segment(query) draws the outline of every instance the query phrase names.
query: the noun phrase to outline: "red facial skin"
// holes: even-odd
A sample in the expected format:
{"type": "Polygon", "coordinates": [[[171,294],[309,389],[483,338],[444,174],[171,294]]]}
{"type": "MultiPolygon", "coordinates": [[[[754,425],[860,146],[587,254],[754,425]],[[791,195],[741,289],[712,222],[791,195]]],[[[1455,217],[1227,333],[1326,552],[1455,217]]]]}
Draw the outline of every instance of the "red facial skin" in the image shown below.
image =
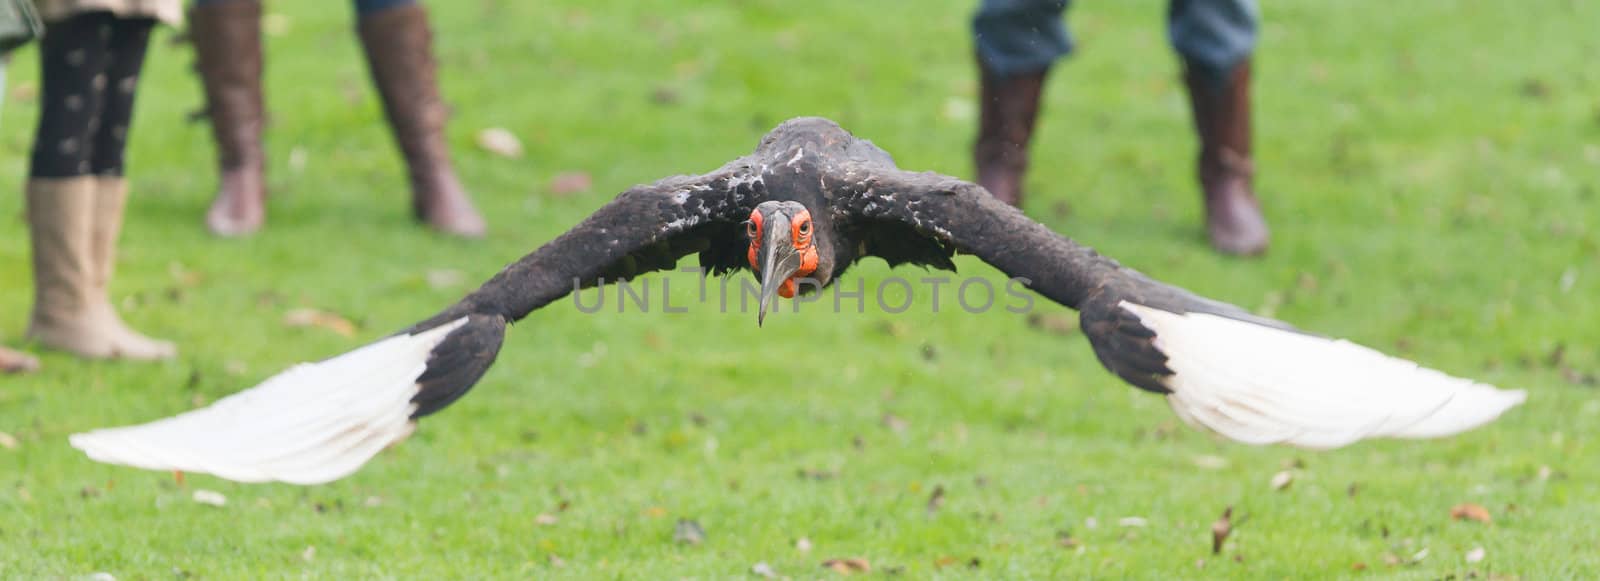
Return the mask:
{"type": "MultiPolygon", "coordinates": [[[[812,219],[808,211],[802,210],[791,218],[791,238],[795,249],[801,256],[800,268],[789,278],[782,282],[777,294],[785,298],[793,298],[797,291],[797,280],[808,276],[816,270],[818,263],[818,256],[813,237],[812,219]]],[[[752,269],[759,271],[760,267],[757,263],[759,247],[765,235],[763,219],[759,211],[753,211],[750,217],[751,230],[749,233],[750,243],[747,253],[747,257],[752,269]]]]}

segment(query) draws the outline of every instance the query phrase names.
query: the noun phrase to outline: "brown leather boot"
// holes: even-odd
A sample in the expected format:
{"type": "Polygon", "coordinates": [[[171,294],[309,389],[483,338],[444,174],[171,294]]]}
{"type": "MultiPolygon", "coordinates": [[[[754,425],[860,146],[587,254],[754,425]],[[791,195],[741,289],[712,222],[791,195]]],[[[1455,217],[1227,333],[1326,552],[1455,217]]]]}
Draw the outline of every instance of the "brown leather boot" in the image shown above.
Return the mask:
{"type": "Polygon", "coordinates": [[[1198,174],[1206,205],[1207,230],[1212,246],[1221,252],[1236,255],[1258,255],[1267,251],[1270,235],[1252,186],[1253,170],[1251,152],[1250,60],[1241,63],[1222,81],[1205,77],[1192,67],[1185,72],[1196,127],[1201,143],[1198,165],[1198,174]]]}
{"type": "Polygon", "coordinates": [[[1001,77],[990,71],[980,57],[979,64],[981,82],[980,97],[980,127],[973,151],[978,183],[999,199],[1014,206],[1021,206],[1021,189],[1028,162],[1028,147],[1038,111],[1043,86],[1048,70],[1032,73],[1001,77]]]}
{"type": "Polygon", "coordinates": [[[253,233],[264,224],[266,192],[262,140],[264,113],[262,90],[262,51],[260,25],[261,7],[259,0],[241,0],[201,4],[190,11],[190,28],[200,74],[207,97],[207,107],[217,147],[220,181],[218,193],[206,216],[207,227],[219,236],[238,236],[253,233]]]}
{"type": "Polygon", "coordinates": [[[109,276],[110,268],[100,264],[97,252],[109,259],[111,252],[103,245],[115,243],[115,230],[120,227],[122,205],[119,200],[102,206],[96,178],[91,176],[66,178],[32,178],[27,183],[27,209],[35,278],[35,299],[27,335],[47,346],[90,358],[166,359],[176,355],[172,343],[150,339],[126,328],[109,301],[105,287],[96,281],[102,274],[109,276]]]}
{"type": "Polygon", "coordinates": [[[374,82],[382,97],[386,114],[396,139],[408,165],[414,212],[419,219],[440,232],[466,237],[482,237],[486,231],[486,225],[454,172],[443,133],[448,113],[439,93],[431,45],[432,35],[425,10],[419,3],[387,9],[361,16],[358,23],[358,31],[374,82]]]}
{"type": "Polygon", "coordinates": [[[28,354],[0,347],[0,374],[13,374],[30,373],[38,370],[39,364],[37,359],[28,354]]]}

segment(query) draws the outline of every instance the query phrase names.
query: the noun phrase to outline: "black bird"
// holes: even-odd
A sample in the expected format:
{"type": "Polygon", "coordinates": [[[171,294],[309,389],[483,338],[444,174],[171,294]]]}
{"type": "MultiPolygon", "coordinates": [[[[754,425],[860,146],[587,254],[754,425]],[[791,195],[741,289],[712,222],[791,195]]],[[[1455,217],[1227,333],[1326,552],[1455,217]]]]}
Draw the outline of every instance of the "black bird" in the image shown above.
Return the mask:
{"type": "Polygon", "coordinates": [[[690,253],[712,274],[750,268],[759,279],[762,317],[775,294],[788,297],[830,285],[851,265],[867,257],[950,270],[955,252],[975,255],[1051,300],[1080,311],[1081,327],[1103,366],[1137,388],[1164,395],[1181,418],[1238,441],[1332,448],[1370,437],[1436,438],[1485,424],[1524,400],[1526,394],[1459,379],[1343,341],[1327,339],[1148,278],[1038,224],[975,185],[948,176],[899,170],[887,153],[823,118],[799,118],[784,123],[764,137],[754,152],[705,175],[673,177],[626,191],[577,226],[514,263],[457,303],[396,335],[320,363],[300,365],[205,408],[150,423],[73,435],[70,442],[96,460],[150,469],[202,472],[240,481],[326,482],[351,474],[375,454],[411,434],[418,419],[442,409],[467,392],[495,360],[508,325],[580,288],[673,267],[690,253]]]}

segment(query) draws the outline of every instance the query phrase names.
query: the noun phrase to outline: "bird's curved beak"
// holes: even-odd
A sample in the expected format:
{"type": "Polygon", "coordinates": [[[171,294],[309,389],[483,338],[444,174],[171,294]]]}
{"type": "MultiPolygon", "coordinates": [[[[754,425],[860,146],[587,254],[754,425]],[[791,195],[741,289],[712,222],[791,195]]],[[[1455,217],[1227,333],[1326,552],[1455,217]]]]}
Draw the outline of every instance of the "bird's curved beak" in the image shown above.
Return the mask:
{"type": "Polygon", "coordinates": [[[774,213],[764,226],[764,236],[758,249],[757,263],[761,265],[759,275],[761,282],[758,316],[758,327],[763,323],[769,305],[773,298],[783,286],[799,269],[802,258],[794,246],[792,238],[791,221],[789,217],[780,213],[774,213]]]}

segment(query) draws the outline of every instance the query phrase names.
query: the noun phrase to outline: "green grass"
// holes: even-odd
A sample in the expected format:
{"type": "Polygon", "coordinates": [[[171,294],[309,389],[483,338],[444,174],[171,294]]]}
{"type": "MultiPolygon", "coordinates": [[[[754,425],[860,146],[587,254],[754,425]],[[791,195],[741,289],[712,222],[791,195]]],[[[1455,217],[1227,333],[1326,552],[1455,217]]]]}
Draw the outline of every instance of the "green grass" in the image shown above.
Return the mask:
{"type": "MultiPolygon", "coordinates": [[[[1101,369],[1082,339],[1033,329],[1011,313],[803,314],[757,329],[751,314],[584,314],[562,301],[512,330],[499,362],[469,396],[351,478],[326,486],[244,485],[94,464],[67,446],[68,433],[168,416],[250,385],[292,363],[339,353],[425,317],[632,184],[712,168],[750,150],[763,132],[792,115],[828,115],[894,153],[902,166],[967,176],[975,92],[965,0],[694,3],[677,1],[433,2],[457,160],[494,230],[477,244],[431,236],[408,221],[403,176],[341,5],[297,0],[272,3],[288,27],[270,40],[270,228],[250,240],[212,240],[199,223],[215,182],[207,129],[184,119],[201,101],[187,50],[158,35],[144,80],[130,163],[134,187],[114,295],[136,327],[180,342],[182,357],[166,364],[88,363],[45,352],[43,373],[0,380],[0,428],[20,443],[0,450],[0,578],[78,577],[102,570],[123,579],[283,577],[739,578],[759,561],[792,578],[830,577],[821,560],[857,556],[904,578],[1468,577],[1592,578],[1600,574],[1600,474],[1595,375],[1600,356],[1600,40],[1596,5],[1573,1],[1268,2],[1256,75],[1259,184],[1275,234],[1273,252],[1259,262],[1218,258],[1201,242],[1186,105],[1155,1],[1085,3],[1071,16],[1082,50],[1051,78],[1027,210],[1042,222],[1166,281],[1484,381],[1531,390],[1529,402],[1493,425],[1446,441],[1364,443],[1329,453],[1232,445],[1179,424],[1160,400],[1126,387],[1101,369]],[[357,338],[282,324],[285,311],[302,305],[343,313],[360,325],[357,338]],[[473,134],[502,126],[523,137],[528,155],[508,161],[475,148],[473,134]],[[1210,555],[1210,523],[1230,504],[1239,523],[1222,556],[1210,555]],[[554,196],[546,184],[566,170],[593,174],[592,192],[554,196]],[[1468,501],[1489,508],[1493,524],[1451,520],[1450,507],[1468,501]],[[705,526],[703,545],[673,542],[678,518],[705,526]],[[1289,489],[1272,491],[1269,478],[1287,464],[1303,463],[1289,489]],[[429,285],[429,270],[461,270],[462,286],[429,285]],[[225,508],[191,501],[199,488],[226,494],[225,508]],[[930,514],[926,503],[936,486],[947,491],[942,509],[930,514]],[[1118,526],[1129,515],[1149,520],[1144,528],[1118,526]]],[[[19,194],[0,196],[0,331],[17,346],[32,296],[19,194]]],[[[36,107],[36,52],[16,55],[0,135],[0,178],[20,185],[36,107]]],[[[875,281],[890,274],[877,260],[849,274],[875,281]]],[[[685,304],[695,281],[680,273],[669,278],[685,304]]],[[[960,261],[965,274],[1001,276],[977,261],[960,261]]]]}

